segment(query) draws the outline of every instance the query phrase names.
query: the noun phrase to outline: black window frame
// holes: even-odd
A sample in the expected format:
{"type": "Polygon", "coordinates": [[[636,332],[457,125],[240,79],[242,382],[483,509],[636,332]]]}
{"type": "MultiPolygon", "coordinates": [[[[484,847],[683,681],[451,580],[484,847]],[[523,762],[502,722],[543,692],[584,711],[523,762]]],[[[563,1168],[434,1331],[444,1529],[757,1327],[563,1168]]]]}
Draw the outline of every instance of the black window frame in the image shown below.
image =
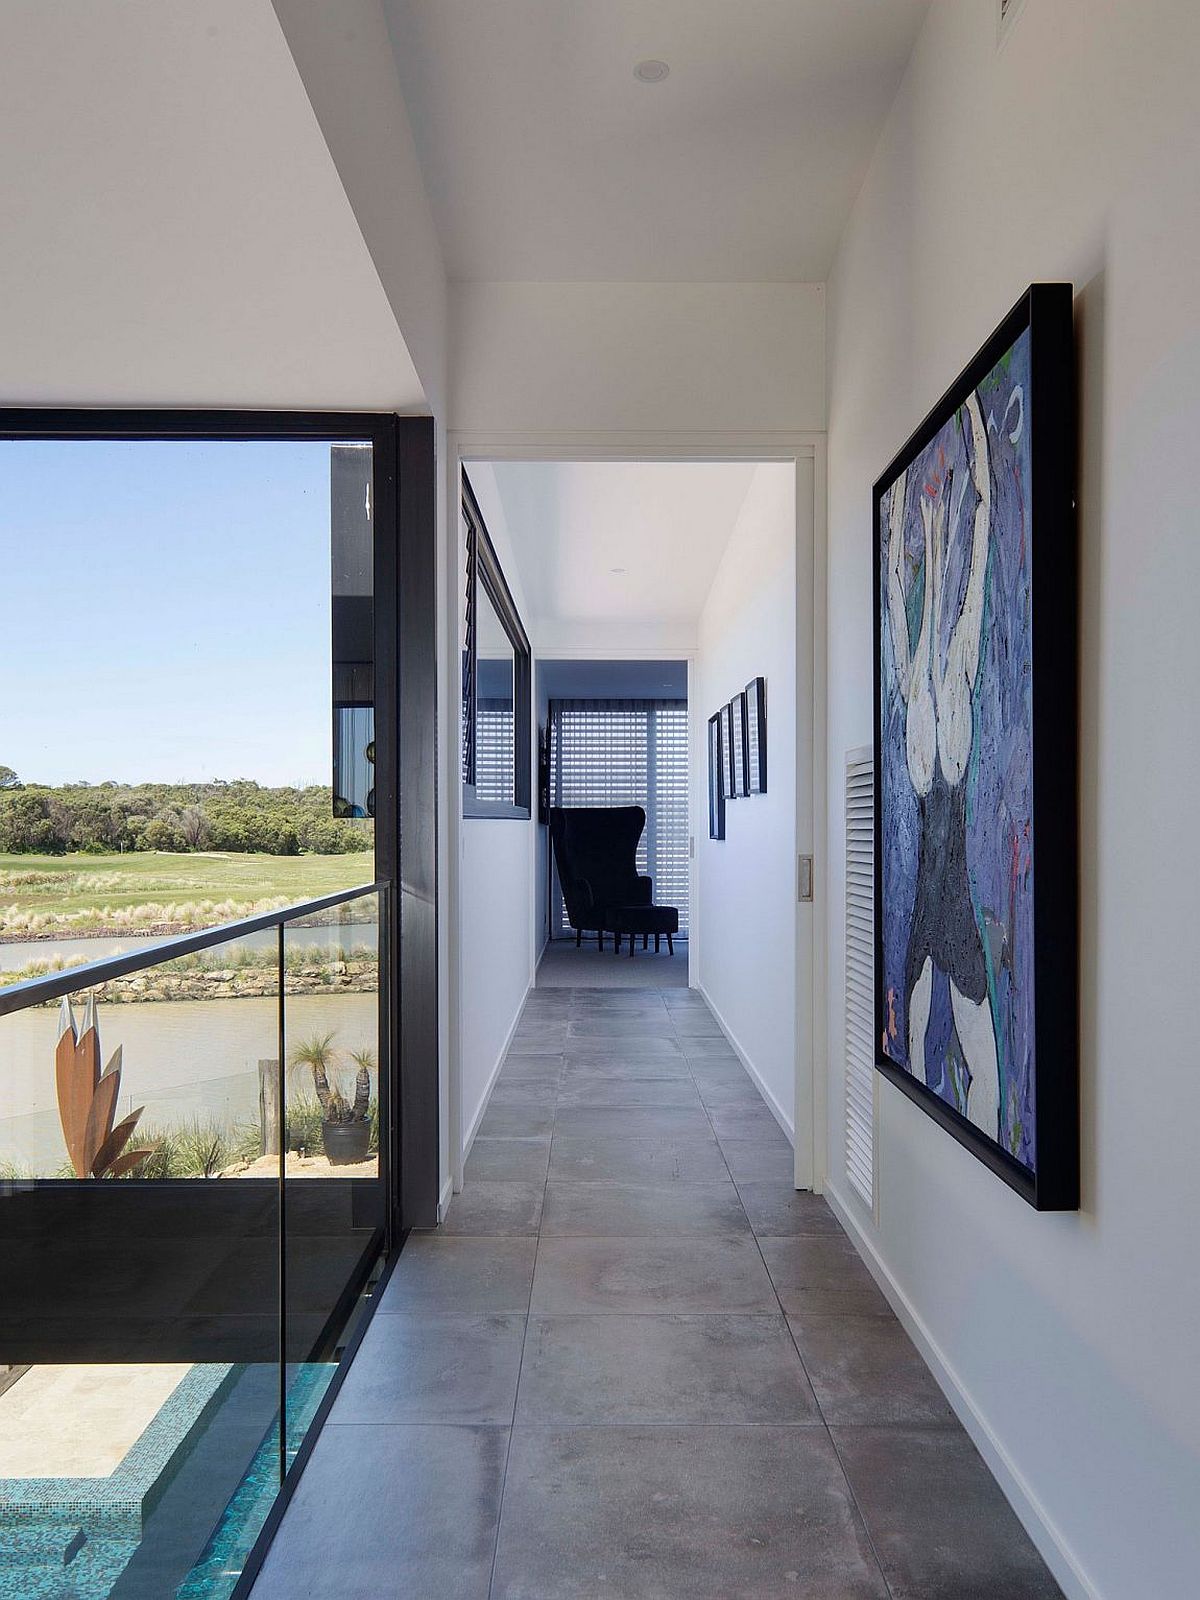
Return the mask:
{"type": "Polygon", "coordinates": [[[467,527],[465,605],[462,687],[462,815],[469,819],[491,818],[529,820],[532,816],[532,655],[530,643],[498,558],[465,468],[462,473],[462,515],[467,527]],[[513,804],[478,798],[476,785],[477,739],[477,643],[478,587],[481,583],[511,645],[514,657],[513,804]]]}
{"type": "Polygon", "coordinates": [[[433,419],[376,411],[0,406],[0,439],[275,441],[366,441],[372,446],[375,526],[374,599],[376,767],[375,880],[389,886],[384,942],[391,1000],[380,1020],[388,1060],[381,1059],[381,1117],[389,1148],[382,1152],[390,1251],[414,1227],[436,1226],[440,1183],[437,976],[436,683],[436,463],[433,419]],[[384,1081],[389,1104],[383,1115],[384,1081]]]}

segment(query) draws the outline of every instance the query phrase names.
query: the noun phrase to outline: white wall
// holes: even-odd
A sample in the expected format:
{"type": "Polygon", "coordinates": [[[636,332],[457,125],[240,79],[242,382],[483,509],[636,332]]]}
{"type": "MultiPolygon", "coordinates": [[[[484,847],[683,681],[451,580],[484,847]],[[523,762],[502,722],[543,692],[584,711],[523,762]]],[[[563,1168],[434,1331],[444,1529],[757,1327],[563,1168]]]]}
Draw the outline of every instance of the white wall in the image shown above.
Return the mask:
{"type": "Polygon", "coordinates": [[[114,6],[79,0],[4,0],[0,62],[0,203],[4,240],[0,256],[0,399],[9,404],[315,408],[423,407],[423,391],[269,0],[206,0],[204,6],[137,0],[114,6]]]}
{"type": "Polygon", "coordinates": [[[451,360],[452,428],[512,435],[533,431],[756,430],[820,430],[824,424],[824,289],[813,284],[470,283],[451,286],[451,360]]]}
{"type": "Polygon", "coordinates": [[[692,705],[692,820],[696,851],[692,918],[700,987],[790,1135],[794,1135],[796,1052],[796,692],[797,652],[796,495],[811,505],[811,460],[758,465],[701,616],[692,705]],[[757,675],[767,679],[768,793],[727,802],[725,841],[708,838],[707,719],[757,675]]]}
{"type": "Polygon", "coordinates": [[[403,330],[429,406],[440,423],[445,424],[447,387],[447,291],[443,260],[396,71],[387,21],[380,0],[338,0],[333,7],[324,0],[271,0],[350,204],[399,327],[403,330]]]}
{"type": "MultiPolygon", "coordinates": [[[[535,854],[538,832],[535,813],[532,819],[470,818],[461,819],[459,895],[459,949],[461,1005],[459,1039],[461,1062],[460,1133],[465,1151],[469,1148],[533,976],[535,957],[535,854]]],[[[491,466],[473,462],[468,471],[494,547],[520,615],[527,615],[521,572],[491,466]]]]}
{"type": "Polygon", "coordinates": [[[1029,0],[999,53],[992,0],[935,3],[879,145],[831,275],[829,312],[829,697],[830,1181],[942,1370],[957,1384],[970,1421],[1069,1593],[1125,1600],[1170,1600],[1195,1592],[1200,1565],[1200,1430],[1197,1130],[1195,797],[1200,781],[1195,688],[1200,679],[1200,562],[1194,458],[1200,411],[1200,14],[1190,0],[1029,0]],[[876,475],[1031,279],[1075,281],[1081,416],[1083,1206],[1077,1215],[1037,1215],[888,1083],[880,1084],[879,1228],[846,1193],[841,1143],[842,770],[845,750],[871,741],[871,486],[876,475]]]}

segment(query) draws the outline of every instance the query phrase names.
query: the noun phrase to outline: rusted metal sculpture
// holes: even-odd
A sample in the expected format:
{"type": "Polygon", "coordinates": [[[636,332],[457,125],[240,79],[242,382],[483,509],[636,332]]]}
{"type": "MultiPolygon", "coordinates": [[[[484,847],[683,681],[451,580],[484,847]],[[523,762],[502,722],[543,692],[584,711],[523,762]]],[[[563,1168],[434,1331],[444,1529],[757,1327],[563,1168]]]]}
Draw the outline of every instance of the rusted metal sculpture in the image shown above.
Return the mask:
{"type": "Polygon", "coordinates": [[[125,1149],[141,1116],[142,1106],[114,1125],[120,1090],[122,1053],[119,1046],[102,1073],[100,1042],[95,998],[88,996],[82,1024],[78,1029],[68,997],[63,999],[55,1057],[57,1097],[62,1128],[71,1163],[77,1177],[119,1177],[136,1169],[152,1152],[152,1148],[125,1149]]]}

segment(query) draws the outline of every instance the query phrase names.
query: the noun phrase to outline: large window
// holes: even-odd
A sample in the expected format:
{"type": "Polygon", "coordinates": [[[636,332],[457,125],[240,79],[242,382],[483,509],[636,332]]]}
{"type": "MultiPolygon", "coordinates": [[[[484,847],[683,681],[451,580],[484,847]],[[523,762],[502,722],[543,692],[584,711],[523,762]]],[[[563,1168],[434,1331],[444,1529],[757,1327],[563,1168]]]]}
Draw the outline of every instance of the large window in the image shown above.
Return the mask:
{"type": "MultiPolygon", "coordinates": [[[[681,933],[687,932],[689,903],[688,712],[685,700],[586,700],[551,700],[550,705],[550,801],[553,806],[580,807],[638,804],[646,809],[647,821],[637,855],[638,871],[653,877],[655,902],[678,907],[681,933]]],[[[571,932],[558,882],[554,884],[552,931],[555,938],[571,932]]]]}
{"type": "Polygon", "coordinates": [[[531,657],[529,643],[470,485],[464,477],[462,520],[466,546],[466,583],[464,611],[462,695],[464,816],[528,818],[531,814],[530,727],[531,657]]]}
{"type": "Polygon", "coordinates": [[[9,1446],[0,1530],[12,1593],[88,1597],[148,1593],[216,1600],[247,1592],[271,1507],[289,1491],[368,1303],[361,1292],[402,1230],[437,1218],[437,1129],[435,767],[435,473],[432,420],[366,414],[0,411],[0,536],[5,582],[0,651],[6,694],[0,748],[0,1438],[9,1446]]]}

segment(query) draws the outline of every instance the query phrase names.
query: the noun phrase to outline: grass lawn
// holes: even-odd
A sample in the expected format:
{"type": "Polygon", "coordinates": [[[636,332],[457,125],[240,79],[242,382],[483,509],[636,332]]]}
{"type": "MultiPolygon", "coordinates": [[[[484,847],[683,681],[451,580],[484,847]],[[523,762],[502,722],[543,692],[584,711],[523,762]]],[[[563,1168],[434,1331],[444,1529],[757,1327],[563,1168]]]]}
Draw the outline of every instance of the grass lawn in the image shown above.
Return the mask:
{"type": "Polygon", "coordinates": [[[199,852],[187,854],[142,852],[119,855],[68,854],[62,856],[0,855],[0,932],[84,932],[94,928],[125,928],[167,920],[201,926],[250,914],[255,908],[306,900],[371,881],[375,872],[372,854],[275,856],[263,854],[199,852]]]}

